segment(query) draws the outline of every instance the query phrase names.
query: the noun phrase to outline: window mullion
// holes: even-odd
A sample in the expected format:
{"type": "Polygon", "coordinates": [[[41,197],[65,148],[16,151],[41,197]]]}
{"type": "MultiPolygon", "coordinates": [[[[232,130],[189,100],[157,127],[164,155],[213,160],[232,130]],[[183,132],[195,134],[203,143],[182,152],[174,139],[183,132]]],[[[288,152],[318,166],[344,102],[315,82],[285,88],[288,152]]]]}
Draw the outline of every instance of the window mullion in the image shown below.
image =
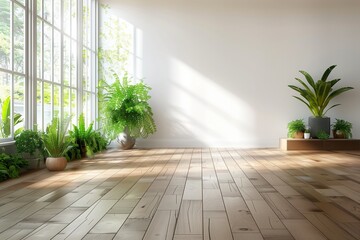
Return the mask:
{"type": "Polygon", "coordinates": [[[78,9],[77,10],[78,14],[77,21],[78,26],[78,30],[77,35],[78,33],[77,50],[77,56],[78,54],[77,61],[77,67],[78,71],[77,78],[77,94],[78,92],[77,101],[77,114],[76,119],[83,111],[83,85],[82,81],[83,71],[83,62],[82,64],[83,59],[82,55],[83,49],[83,0],[79,1],[77,5],[78,9]]]}
{"type": "Polygon", "coordinates": [[[14,109],[14,63],[14,17],[14,9],[15,11],[14,4],[15,4],[12,0],[11,2],[11,13],[10,20],[11,24],[10,24],[11,44],[11,57],[10,55],[11,61],[10,59],[11,64],[11,68],[12,72],[11,75],[10,98],[10,104],[11,102],[10,109],[10,135],[9,137],[13,138],[14,136],[14,123],[13,119],[14,113],[13,115],[14,109]]]}

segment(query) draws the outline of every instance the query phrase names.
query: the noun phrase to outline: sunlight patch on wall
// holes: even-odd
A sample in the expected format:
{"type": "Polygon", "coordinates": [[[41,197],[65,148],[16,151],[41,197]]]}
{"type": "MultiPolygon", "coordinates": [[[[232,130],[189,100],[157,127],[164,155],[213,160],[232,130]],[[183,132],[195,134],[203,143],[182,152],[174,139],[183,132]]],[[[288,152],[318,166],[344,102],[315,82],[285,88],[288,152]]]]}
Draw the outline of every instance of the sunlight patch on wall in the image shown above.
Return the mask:
{"type": "Polygon", "coordinates": [[[210,146],[217,146],[216,142],[221,142],[220,145],[229,145],[246,144],[249,146],[255,143],[255,138],[253,133],[255,118],[254,110],[245,102],[241,100],[241,98],[226,90],[213,80],[206,77],[183,62],[174,58],[170,60],[170,71],[171,83],[169,91],[171,91],[171,97],[170,102],[173,103],[171,115],[174,121],[179,121],[186,130],[191,133],[193,137],[200,139],[204,143],[210,146]]]}

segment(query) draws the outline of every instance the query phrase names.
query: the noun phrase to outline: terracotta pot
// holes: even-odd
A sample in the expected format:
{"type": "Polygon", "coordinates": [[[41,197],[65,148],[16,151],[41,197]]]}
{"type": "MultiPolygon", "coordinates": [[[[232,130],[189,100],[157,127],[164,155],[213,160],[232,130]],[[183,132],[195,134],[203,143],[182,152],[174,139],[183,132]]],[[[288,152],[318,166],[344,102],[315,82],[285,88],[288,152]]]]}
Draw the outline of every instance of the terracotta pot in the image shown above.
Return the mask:
{"type": "Polygon", "coordinates": [[[344,133],[342,131],[334,130],[333,131],[333,135],[335,139],[345,139],[346,138],[344,133]]]}
{"type": "Polygon", "coordinates": [[[51,171],[61,171],[65,169],[67,165],[67,161],[65,157],[59,157],[55,158],[51,157],[48,157],[46,160],[46,167],[51,171]]]}
{"type": "Polygon", "coordinates": [[[293,134],[293,138],[300,139],[304,138],[304,132],[297,132],[293,134]]]}

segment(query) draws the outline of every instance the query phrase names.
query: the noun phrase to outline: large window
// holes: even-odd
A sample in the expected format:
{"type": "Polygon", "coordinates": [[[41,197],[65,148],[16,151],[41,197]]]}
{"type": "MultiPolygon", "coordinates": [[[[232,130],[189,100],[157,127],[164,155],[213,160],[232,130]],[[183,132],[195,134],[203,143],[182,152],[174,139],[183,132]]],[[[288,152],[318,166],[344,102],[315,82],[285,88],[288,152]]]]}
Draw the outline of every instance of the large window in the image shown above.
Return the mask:
{"type": "Polygon", "coordinates": [[[86,112],[88,122],[96,120],[96,88],[97,84],[96,69],[96,42],[97,0],[20,0],[14,1],[0,0],[0,99],[1,111],[8,115],[0,114],[7,117],[0,119],[1,126],[0,141],[7,141],[12,139],[17,132],[24,126],[32,128],[32,124],[37,124],[38,130],[44,130],[53,117],[62,118],[72,116],[72,121],[76,122],[77,118],[82,111],[86,112]]]}
{"type": "Polygon", "coordinates": [[[0,0],[0,117],[0,142],[13,138],[14,134],[19,131],[24,127],[25,111],[25,85],[27,77],[27,62],[26,35],[27,27],[26,23],[27,13],[27,1],[18,1],[0,0]]]}

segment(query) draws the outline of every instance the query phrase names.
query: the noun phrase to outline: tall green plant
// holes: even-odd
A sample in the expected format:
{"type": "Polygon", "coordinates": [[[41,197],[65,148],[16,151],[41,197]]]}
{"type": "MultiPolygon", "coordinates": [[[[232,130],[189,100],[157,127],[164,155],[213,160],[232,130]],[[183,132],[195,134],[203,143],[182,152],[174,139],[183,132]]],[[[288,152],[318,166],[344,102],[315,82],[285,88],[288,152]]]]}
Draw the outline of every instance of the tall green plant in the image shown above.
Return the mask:
{"type": "Polygon", "coordinates": [[[45,133],[43,136],[44,146],[50,157],[60,157],[65,156],[65,155],[72,147],[70,140],[66,134],[69,126],[70,120],[70,118],[67,118],[62,121],[61,122],[58,118],[54,118],[51,123],[47,128],[45,133]]]}
{"type": "Polygon", "coordinates": [[[298,92],[302,97],[292,96],[305,104],[310,110],[314,117],[324,117],[327,111],[341,104],[335,104],[328,108],[327,107],[331,100],[342,93],[347,91],[353,89],[352,87],[344,87],[334,90],[333,87],[341,79],[337,79],[326,81],[331,72],[337,65],[332,65],[325,71],[320,80],[315,82],[311,76],[307,72],[303,71],[298,71],[303,74],[307,82],[307,83],[298,78],[294,78],[302,85],[303,88],[292,85],[287,85],[292,89],[298,92]]]}
{"type": "Polygon", "coordinates": [[[126,129],[126,130],[130,136],[136,138],[141,137],[145,138],[156,131],[156,126],[153,117],[153,113],[148,101],[151,98],[148,92],[152,89],[142,82],[134,84],[129,83],[129,80],[127,74],[120,80],[118,75],[114,73],[115,82],[110,85],[103,81],[101,89],[103,93],[100,97],[102,98],[101,101],[103,112],[101,113],[104,132],[110,139],[114,139],[122,132],[126,129]]]}
{"type": "MultiPolygon", "coordinates": [[[[11,134],[11,101],[10,96],[3,101],[2,102],[0,98],[1,111],[0,128],[1,137],[6,138],[10,136],[11,134]]],[[[14,126],[21,123],[23,120],[22,115],[19,113],[14,113],[13,117],[14,123],[13,121],[14,126]]],[[[15,131],[15,136],[19,134],[23,129],[22,127],[15,131]]]]}

